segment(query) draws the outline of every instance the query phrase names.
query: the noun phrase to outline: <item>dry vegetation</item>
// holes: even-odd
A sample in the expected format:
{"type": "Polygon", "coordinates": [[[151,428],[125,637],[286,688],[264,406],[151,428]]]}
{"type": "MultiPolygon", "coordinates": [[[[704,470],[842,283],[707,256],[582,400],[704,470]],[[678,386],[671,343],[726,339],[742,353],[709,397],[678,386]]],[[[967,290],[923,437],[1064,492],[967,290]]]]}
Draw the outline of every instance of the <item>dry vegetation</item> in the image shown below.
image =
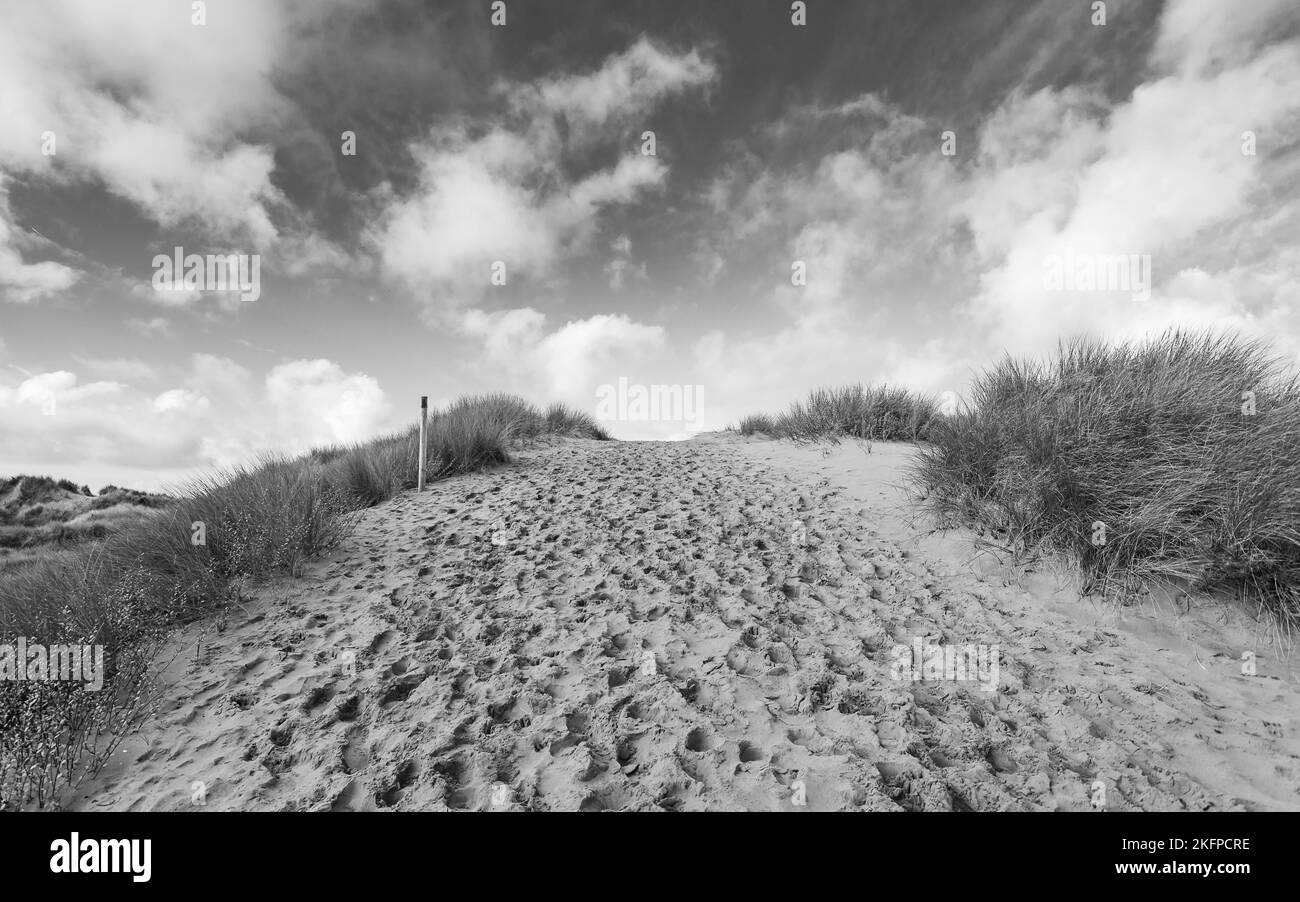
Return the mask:
{"type": "Polygon", "coordinates": [[[838,388],[813,390],[806,401],[793,403],[786,412],[774,416],[752,415],[742,419],[737,429],[744,435],[762,434],[777,438],[805,441],[851,438],[887,441],[914,441],[926,438],[930,424],[939,413],[936,400],[897,387],[883,386],[866,387],[859,384],[838,388]]]}

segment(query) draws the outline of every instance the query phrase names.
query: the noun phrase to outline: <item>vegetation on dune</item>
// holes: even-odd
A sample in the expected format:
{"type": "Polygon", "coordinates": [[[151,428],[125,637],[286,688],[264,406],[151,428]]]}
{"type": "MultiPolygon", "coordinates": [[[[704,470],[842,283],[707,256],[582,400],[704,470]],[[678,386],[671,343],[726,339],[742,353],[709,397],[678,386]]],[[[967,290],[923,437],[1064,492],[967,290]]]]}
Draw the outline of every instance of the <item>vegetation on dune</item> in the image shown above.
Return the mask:
{"type": "Polygon", "coordinates": [[[552,403],[544,413],[544,431],[572,435],[579,435],[603,441],[610,440],[611,436],[589,413],[572,408],[560,403],[552,403]]]}
{"type": "MultiPolygon", "coordinates": [[[[56,549],[0,573],[0,645],[12,645],[21,635],[30,643],[104,646],[107,674],[101,692],[86,692],[75,682],[0,682],[0,809],[49,804],[83,775],[96,772],[113,752],[115,737],[149,710],[150,664],[171,628],[226,607],[251,584],[279,574],[294,574],[302,562],[333,547],[346,536],[360,511],[417,484],[418,426],[403,432],[352,446],[317,449],[301,457],[266,456],[251,465],[223,471],[192,481],[173,500],[137,502],[151,512],[81,547],[56,549]]],[[[427,477],[437,479],[508,461],[517,441],[555,434],[605,440],[609,438],[588,415],[555,404],[544,412],[508,394],[464,398],[429,416],[426,444],[427,477]]],[[[10,480],[0,491],[21,492],[28,503],[42,491],[80,492],[73,484],[29,485],[10,480]]],[[[100,498],[127,497],[124,490],[107,487],[100,498]]]]}
{"type": "Polygon", "coordinates": [[[938,405],[935,399],[897,387],[856,385],[812,390],[805,401],[793,403],[786,412],[774,415],[750,415],[741,420],[737,429],[744,435],[760,434],[799,441],[830,440],[849,438],[888,441],[918,441],[927,436],[930,423],[938,416],[938,405]]]}
{"type": "Polygon", "coordinates": [[[968,399],[954,411],[941,413],[933,399],[893,387],[820,389],[782,414],[745,416],[737,428],[743,434],[807,441],[847,437],[916,441],[919,446],[910,477],[927,509],[943,523],[959,523],[989,530],[1017,554],[1058,553],[1082,567],[1090,588],[1135,591],[1159,583],[1238,594],[1288,632],[1300,622],[1300,380],[1264,343],[1233,335],[1172,330],[1145,342],[1067,341],[1049,359],[1005,358],[974,376],[968,399]]]}
{"type": "Polygon", "coordinates": [[[168,496],[106,486],[96,497],[87,486],[79,486],[67,480],[56,480],[46,477],[17,476],[0,482],[0,567],[18,566],[36,559],[52,549],[64,549],[106,537],[172,502],[168,496]]]}
{"type": "Polygon", "coordinates": [[[1300,382],[1264,344],[1229,335],[1172,331],[1147,342],[1110,344],[1082,339],[1064,343],[1050,360],[1004,359],[975,377],[968,404],[951,416],[933,420],[911,474],[928,508],[943,520],[981,525],[997,532],[1014,551],[1058,551],[1077,563],[1099,588],[1134,589],[1151,582],[1233,592],[1269,614],[1287,631],[1300,622],[1300,382]]]}

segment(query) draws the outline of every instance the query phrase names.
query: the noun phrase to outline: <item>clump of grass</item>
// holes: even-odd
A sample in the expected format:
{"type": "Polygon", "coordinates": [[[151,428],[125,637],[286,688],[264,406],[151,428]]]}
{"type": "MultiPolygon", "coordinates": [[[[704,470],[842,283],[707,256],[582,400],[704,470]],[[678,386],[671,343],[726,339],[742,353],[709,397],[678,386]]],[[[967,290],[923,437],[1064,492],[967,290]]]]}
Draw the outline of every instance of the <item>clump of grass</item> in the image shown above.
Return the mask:
{"type": "MultiPolygon", "coordinates": [[[[294,574],[303,561],[327,551],[345,537],[360,511],[417,484],[418,427],[355,446],[319,449],[296,459],[267,455],[252,465],[216,472],[185,485],[177,498],[100,541],[79,548],[57,550],[0,573],[0,644],[25,636],[30,642],[104,645],[110,673],[100,694],[54,684],[0,683],[0,809],[46,804],[104,762],[115,736],[146,712],[150,661],[170,628],[236,601],[246,586],[279,574],[294,574]]],[[[556,406],[544,414],[524,400],[506,394],[464,398],[430,416],[426,440],[428,478],[436,479],[510,461],[510,448],[519,439],[549,433],[602,437],[587,415],[556,406]]],[[[5,488],[30,499],[56,485],[10,482],[5,488]]]]}
{"type": "Polygon", "coordinates": [[[747,436],[760,435],[777,436],[778,432],[773,417],[763,414],[756,414],[743,417],[736,428],[740,433],[747,436]]]}
{"type": "Polygon", "coordinates": [[[968,405],[951,416],[934,420],[914,465],[913,479],[931,510],[942,519],[986,526],[1003,534],[1012,549],[1056,551],[1077,562],[1097,588],[1131,589],[1147,582],[1232,592],[1252,602],[1288,631],[1300,622],[1300,382],[1262,343],[1230,335],[1171,331],[1146,342],[1109,344],[1087,339],[1068,341],[1051,360],[1005,359],[976,376],[968,405]],[[1094,525],[1105,525],[1104,543],[1094,525]]]}
{"type": "Polygon", "coordinates": [[[509,448],[514,440],[538,435],[541,430],[541,418],[536,408],[521,399],[506,394],[464,397],[430,418],[427,435],[427,466],[432,478],[452,473],[506,463],[510,460],[509,448]]]}
{"type": "Polygon", "coordinates": [[[544,431],[553,434],[590,438],[603,441],[611,440],[610,434],[596,421],[592,415],[560,403],[554,403],[547,408],[544,415],[544,431]]]}
{"type": "Polygon", "coordinates": [[[331,457],[331,472],[334,478],[333,483],[337,490],[360,507],[371,507],[386,500],[401,487],[392,468],[392,461],[378,447],[358,446],[335,457],[331,457]]]}
{"type": "Polygon", "coordinates": [[[934,399],[900,387],[855,385],[816,389],[803,402],[794,402],[786,412],[775,415],[752,415],[741,419],[738,429],[744,435],[762,434],[799,441],[850,438],[887,441],[917,441],[926,439],[930,425],[938,415],[938,405],[934,399]]]}

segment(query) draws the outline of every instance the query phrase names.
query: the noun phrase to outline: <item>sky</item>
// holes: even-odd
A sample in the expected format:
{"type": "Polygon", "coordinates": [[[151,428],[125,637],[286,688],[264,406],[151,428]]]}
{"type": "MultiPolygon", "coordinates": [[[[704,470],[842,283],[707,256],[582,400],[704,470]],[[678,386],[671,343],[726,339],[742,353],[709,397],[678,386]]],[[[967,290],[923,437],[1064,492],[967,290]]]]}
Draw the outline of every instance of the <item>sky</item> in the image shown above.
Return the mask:
{"type": "Polygon", "coordinates": [[[268,452],[363,440],[413,423],[421,394],[437,407],[465,394],[504,391],[599,413],[616,437],[673,439],[734,424],[745,413],[778,411],[816,386],[885,382],[960,396],[973,373],[1005,353],[1047,355],[1067,336],[1137,339],[1172,326],[1234,330],[1268,339],[1288,359],[1300,357],[1300,12],[1296,0],[811,0],[804,5],[764,0],[516,0],[431,3],[409,0],[6,0],[0,12],[0,475],[28,473],[155,489],[268,452]],[[238,255],[258,289],[242,292],[162,268],[179,247],[184,255],[238,255]],[[663,405],[653,420],[600,400],[658,388],[690,392],[692,406],[663,405]]]}

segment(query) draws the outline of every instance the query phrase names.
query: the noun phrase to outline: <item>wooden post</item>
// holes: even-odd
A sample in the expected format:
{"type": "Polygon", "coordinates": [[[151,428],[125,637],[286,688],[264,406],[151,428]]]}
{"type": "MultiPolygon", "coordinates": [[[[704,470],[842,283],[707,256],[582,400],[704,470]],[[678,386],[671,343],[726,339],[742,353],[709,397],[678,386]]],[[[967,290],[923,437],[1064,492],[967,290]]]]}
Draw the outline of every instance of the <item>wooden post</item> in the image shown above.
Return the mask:
{"type": "Polygon", "coordinates": [[[426,474],[426,440],[427,418],[427,396],[421,396],[418,459],[418,492],[423,492],[425,488],[426,474]]]}

